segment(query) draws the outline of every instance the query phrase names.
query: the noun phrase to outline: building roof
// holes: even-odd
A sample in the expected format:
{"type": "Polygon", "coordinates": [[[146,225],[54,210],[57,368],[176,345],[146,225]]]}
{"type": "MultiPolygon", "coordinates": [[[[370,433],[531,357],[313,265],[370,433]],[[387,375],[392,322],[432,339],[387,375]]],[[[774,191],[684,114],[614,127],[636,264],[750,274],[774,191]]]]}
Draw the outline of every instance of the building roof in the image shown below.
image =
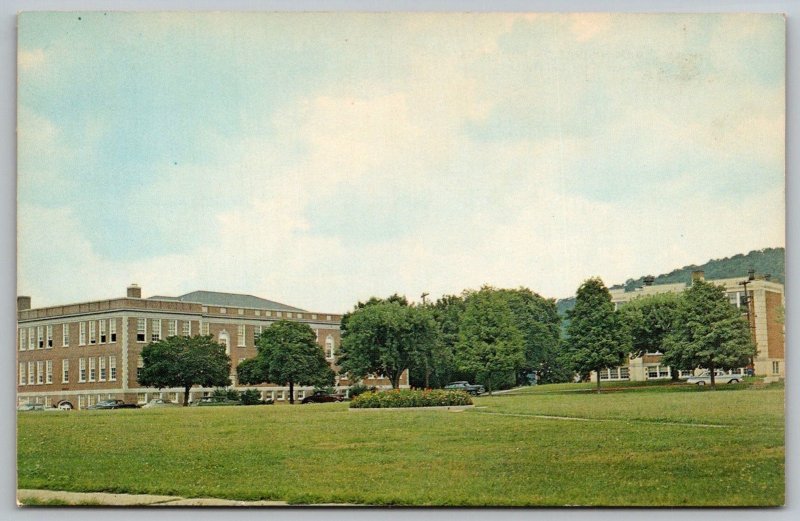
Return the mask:
{"type": "Polygon", "coordinates": [[[281,311],[304,312],[305,310],[251,295],[208,291],[195,291],[177,297],[163,296],[153,296],[148,298],[148,300],[161,300],[199,303],[205,305],[209,305],[234,308],[250,308],[276,310],[281,311]]]}

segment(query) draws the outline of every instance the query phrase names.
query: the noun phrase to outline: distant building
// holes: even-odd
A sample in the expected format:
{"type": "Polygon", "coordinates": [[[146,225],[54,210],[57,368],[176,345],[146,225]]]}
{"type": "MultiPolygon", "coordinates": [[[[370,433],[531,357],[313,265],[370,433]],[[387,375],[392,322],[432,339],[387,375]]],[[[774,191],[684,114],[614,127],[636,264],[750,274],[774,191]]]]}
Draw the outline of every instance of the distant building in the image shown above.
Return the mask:
{"type": "MultiPolygon", "coordinates": [[[[747,276],[735,278],[710,280],[708,282],[724,287],[729,301],[743,312],[749,321],[752,334],[757,350],[752,366],[739,368],[733,371],[744,375],[749,368],[756,375],[774,378],[785,378],[785,351],[784,328],[779,316],[780,310],[785,303],[784,288],[782,284],[768,280],[764,277],[756,277],[752,272],[747,276]]],[[[638,381],[672,378],[672,368],[661,364],[662,354],[654,347],[653,352],[647,353],[642,357],[634,358],[626,365],[601,371],[600,376],[601,380],[625,380],[638,381]]],[[[609,290],[616,310],[638,297],[663,293],[681,293],[690,286],[683,283],[653,285],[653,278],[646,278],[643,286],[633,291],[618,289],[609,290]]],[[[703,271],[697,271],[692,274],[693,280],[705,280],[703,271]]],[[[691,376],[692,371],[679,372],[679,377],[691,376]]],[[[592,372],[592,380],[596,381],[597,374],[592,372]]]]}
{"type": "MultiPolygon", "coordinates": [[[[183,401],[183,389],[154,389],[140,386],[136,378],[143,365],[141,351],[149,342],[172,336],[211,335],[224,346],[231,359],[233,389],[257,388],[265,399],[270,397],[277,402],[288,401],[289,388],[276,385],[238,386],[234,369],[243,360],[256,356],[255,341],[262,331],[277,320],[289,320],[307,323],[314,331],[319,345],[333,369],[340,341],[340,315],[307,311],[250,295],[197,291],[177,297],[159,296],[141,299],[141,289],[134,284],[127,288],[127,297],[32,309],[30,297],[18,296],[18,401],[54,405],[67,401],[75,408],[82,409],[100,400],[113,398],[142,403],[161,397],[176,401],[183,401]]],[[[391,385],[388,379],[375,377],[364,380],[366,385],[384,387],[391,385]]],[[[190,395],[193,401],[211,392],[210,388],[194,387],[190,395]]],[[[302,399],[312,388],[295,386],[296,399],[302,399]]],[[[351,382],[337,376],[336,387],[345,391],[351,382]]],[[[401,380],[401,384],[408,385],[407,372],[401,380]]]]}

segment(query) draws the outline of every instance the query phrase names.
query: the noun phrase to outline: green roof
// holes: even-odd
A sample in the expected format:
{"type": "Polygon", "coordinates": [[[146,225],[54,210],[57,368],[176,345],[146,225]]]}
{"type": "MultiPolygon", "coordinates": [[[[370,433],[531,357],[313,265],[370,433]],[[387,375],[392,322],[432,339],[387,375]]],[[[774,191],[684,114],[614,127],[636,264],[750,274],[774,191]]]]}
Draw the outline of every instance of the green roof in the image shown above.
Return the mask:
{"type": "Polygon", "coordinates": [[[164,300],[197,303],[205,305],[209,305],[234,308],[247,308],[264,309],[281,311],[304,312],[305,310],[251,295],[206,291],[195,291],[177,297],[163,296],[153,296],[148,298],[151,300],[164,300]]]}

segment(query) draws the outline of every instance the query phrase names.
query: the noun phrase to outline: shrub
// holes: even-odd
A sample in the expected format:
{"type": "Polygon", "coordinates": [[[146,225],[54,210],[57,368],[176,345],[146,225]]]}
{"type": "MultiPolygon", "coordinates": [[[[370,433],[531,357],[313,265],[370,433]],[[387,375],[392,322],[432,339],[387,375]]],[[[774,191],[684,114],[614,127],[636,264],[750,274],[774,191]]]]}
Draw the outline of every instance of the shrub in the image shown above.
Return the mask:
{"type": "Polygon", "coordinates": [[[366,391],[356,396],[350,403],[350,408],[376,408],[452,406],[472,405],[472,399],[468,394],[462,391],[438,390],[422,390],[396,389],[391,391],[379,392],[366,391]]]}
{"type": "Polygon", "coordinates": [[[255,389],[248,389],[240,393],[240,400],[243,405],[257,405],[263,403],[261,399],[261,395],[259,391],[255,389]]]}
{"type": "Polygon", "coordinates": [[[350,386],[348,395],[351,399],[370,390],[374,391],[375,390],[374,386],[373,388],[367,387],[364,383],[363,385],[362,381],[350,386]]]}

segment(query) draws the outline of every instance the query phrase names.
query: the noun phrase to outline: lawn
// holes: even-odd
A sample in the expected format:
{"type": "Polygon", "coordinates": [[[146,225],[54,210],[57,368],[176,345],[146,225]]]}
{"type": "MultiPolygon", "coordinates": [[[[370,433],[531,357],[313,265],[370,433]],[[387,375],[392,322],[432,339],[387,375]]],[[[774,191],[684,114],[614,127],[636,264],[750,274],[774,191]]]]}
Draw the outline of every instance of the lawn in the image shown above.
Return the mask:
{"type": "Polygon", "coordinates": [[[784,388],[753,388],[742,385],[713,390],[670,386],[651,387],[598,394],[578,391],[579,385],[533,387],[521,393],[475,398],[475,408],[461,412],[422,410],[349,412],[346,403],[297,406],[223,407],[18,414],[18,487],[126,493],[174,494],[186,497],[281,500],[293,503],[353,503],[377,505],[642,506],[746,506],[783,505],[784,499],[784,388]]]}

